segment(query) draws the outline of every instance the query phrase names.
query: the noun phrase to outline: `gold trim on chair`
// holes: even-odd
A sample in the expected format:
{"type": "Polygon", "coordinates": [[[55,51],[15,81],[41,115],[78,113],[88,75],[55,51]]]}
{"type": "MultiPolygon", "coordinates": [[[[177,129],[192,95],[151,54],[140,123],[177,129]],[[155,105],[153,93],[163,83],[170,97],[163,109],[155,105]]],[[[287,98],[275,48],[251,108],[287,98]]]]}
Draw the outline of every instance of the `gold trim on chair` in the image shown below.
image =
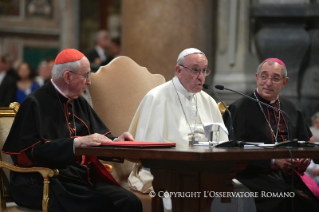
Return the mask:
{"type": "Polygon", "coordinates": [[[9,107],[0,107],[0,116],[5,117],[12,117],[16,116],[16,112],[17,113],[20,106],[21,105],[17,102],[14,102],[10,104],[9,107]]]}
{"type": "MultiPolygon", "coordinates": [[[[218,102],[217,104],[221,114],[223,115],[226,110],[226,109],[221,102],[218,102]]],[[[224,102],[223,102],[226,106],[228,109],[228,105],[224,102]]]]}
{"type": "Polygon", "coordinates": [[[49,191],[49,178],[52,177],[57,176],[59,173],[60,172],[56,169],[52,169],[41,167],[23,168],[15,166],[11,164],[1,161],[0,162],[0,168],[6,168],[10,170],[15,172],[26,173],[32,173],[37,172],[41,174],[44,179],[43,195],[42,204],[42,208],[43,212],[47,212],[48,211],[49,191]]]}

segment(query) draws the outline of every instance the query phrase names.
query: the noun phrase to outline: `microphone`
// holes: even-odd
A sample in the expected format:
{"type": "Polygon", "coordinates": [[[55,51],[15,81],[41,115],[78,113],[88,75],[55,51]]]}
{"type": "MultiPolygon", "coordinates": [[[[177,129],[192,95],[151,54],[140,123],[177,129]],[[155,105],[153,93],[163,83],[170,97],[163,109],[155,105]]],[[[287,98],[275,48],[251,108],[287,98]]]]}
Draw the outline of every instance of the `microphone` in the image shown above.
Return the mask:
{"type": "Polygon", "coordinates": [[[234,131],[233,126],[231,113],[227,107],[224,103],[219,96],[216,91],[207,84],[203,84],[203,88],[206,89],[211,89],[217,97],[218,99],[222,104],[226,110],[229,115],[230,119],[229,128],[229,135],[230,141],[227,141],[219,144],[214,147],[236,147],[237,145],[237,143],[234,137],[234,131]]]}
{"type": "Polygon", "coordinates": [[[289,117],[286,112],[278,108],[274,107],[270,105],[260,101],[242,93],[235,91],[231,89],[227,88],[222,85],[216,85],[215,88],[221,90],[228,90],[241,95],[252,100],[260,103],[266,106],[275,110],[277,110],[283,113],[286,117],[288,128],[288,141],[277,144],[274,146],[297,146],[297,141],[296,140],[292,141],[291,129],[289,117]],[[291,144],[291,142],[296,143],[296,144],[291,144]]]}

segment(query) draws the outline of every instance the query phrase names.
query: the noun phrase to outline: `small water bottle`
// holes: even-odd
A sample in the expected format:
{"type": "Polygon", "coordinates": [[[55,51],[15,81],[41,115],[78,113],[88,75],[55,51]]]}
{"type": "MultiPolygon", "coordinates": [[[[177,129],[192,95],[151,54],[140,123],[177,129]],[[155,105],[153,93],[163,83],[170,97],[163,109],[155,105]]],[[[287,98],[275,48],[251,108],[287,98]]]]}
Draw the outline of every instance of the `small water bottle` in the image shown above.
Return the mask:
{"type": "Polygon", "coordinates": [[[219,125],[218,125],[212,125],[212,131],[210,131],[209,138],[209,146],[215,146],[219,144],[220,127],[219,125]]]}

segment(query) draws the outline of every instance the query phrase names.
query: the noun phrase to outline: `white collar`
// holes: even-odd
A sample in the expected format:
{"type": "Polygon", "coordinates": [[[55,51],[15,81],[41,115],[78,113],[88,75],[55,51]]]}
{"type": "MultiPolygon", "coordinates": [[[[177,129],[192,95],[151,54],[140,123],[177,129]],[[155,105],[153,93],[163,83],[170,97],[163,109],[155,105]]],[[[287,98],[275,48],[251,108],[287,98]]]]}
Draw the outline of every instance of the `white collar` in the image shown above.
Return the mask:
{"type": "Polygon", "coordinates": [[[51,81],[56,90],[63,96],[69,100],[69,101],[71,100],[73,99],[71,99],[61,91],[58,87],[54,82],[52,78],[51,81]]]}
{"type": "Polygon", "coordinates": [[[192,97],[196,94],[188,91],[187,91],[181,83],[179,79],[178,80],[177,76],[176,76],[172,79],[173,81],[176,86],[176,90],[183,95],[188,99],[191,97],[192,97]]]}

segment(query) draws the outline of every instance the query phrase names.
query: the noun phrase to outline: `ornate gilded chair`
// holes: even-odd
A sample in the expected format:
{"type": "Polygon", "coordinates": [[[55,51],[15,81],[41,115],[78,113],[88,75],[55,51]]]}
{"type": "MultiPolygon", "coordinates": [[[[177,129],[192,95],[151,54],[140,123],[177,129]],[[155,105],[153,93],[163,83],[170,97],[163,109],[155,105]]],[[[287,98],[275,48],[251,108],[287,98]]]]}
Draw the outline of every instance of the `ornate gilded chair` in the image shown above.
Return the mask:
{"type": "MultiPolygon", "coordinates": [[[[44,183],[42,205],[42,209],[44,212],[48,211],[49,191],[49,178],[58,175],[58,170],[54,170],[47,168],[41,167],[27,168],[23,168],[16,166],[12,165],[12,161],[10,156],[1,152],[0,157],[0,196],[1,206],[0,211],[7,211],[7,203],[14,202],[14,201],[11,195],[10,189],[9,174],[9,170],[11,171],[27,173],[32,173],[37,172],[41,174],[44,179],[44,183]]],[[[17,112],[19,108],[19,103],[11,103],[9,107],[0,107],[0,146],[1,150],[8,134],[10,130],[14,119],[17,112]]],[[[14,205],[8,209],[9,212],[36,211],[40,210],[32,210],[14,205]]]]}
{"type": "MultiPolygon", "coordinates": [[[[111,131],[114,136],[118,136],[128,130],[132,119],[139,104],[147,92],[153,88],[165,82],[165,78],[161,75],[157,74],[152,74],[144,67],[139,66],[137,63],[128,57],[124,56],[120,56],[111,61],[108,65],[100,67],[97,72],[91,74],[91,85],[88,86],[88,98],[97,114],[111,131]]],[[[123,164],[106,162],[112,164],[113,168],[111,173],[114,177],[123,187],[128,188],[127,179],[134,164],[126,160],[123,164]]],[[[143,206],[143,211],[150,211],[151,205],[151,199],[148,194],[142,194],[137,192],[133,192],[141,199],[143,206]]]]}

